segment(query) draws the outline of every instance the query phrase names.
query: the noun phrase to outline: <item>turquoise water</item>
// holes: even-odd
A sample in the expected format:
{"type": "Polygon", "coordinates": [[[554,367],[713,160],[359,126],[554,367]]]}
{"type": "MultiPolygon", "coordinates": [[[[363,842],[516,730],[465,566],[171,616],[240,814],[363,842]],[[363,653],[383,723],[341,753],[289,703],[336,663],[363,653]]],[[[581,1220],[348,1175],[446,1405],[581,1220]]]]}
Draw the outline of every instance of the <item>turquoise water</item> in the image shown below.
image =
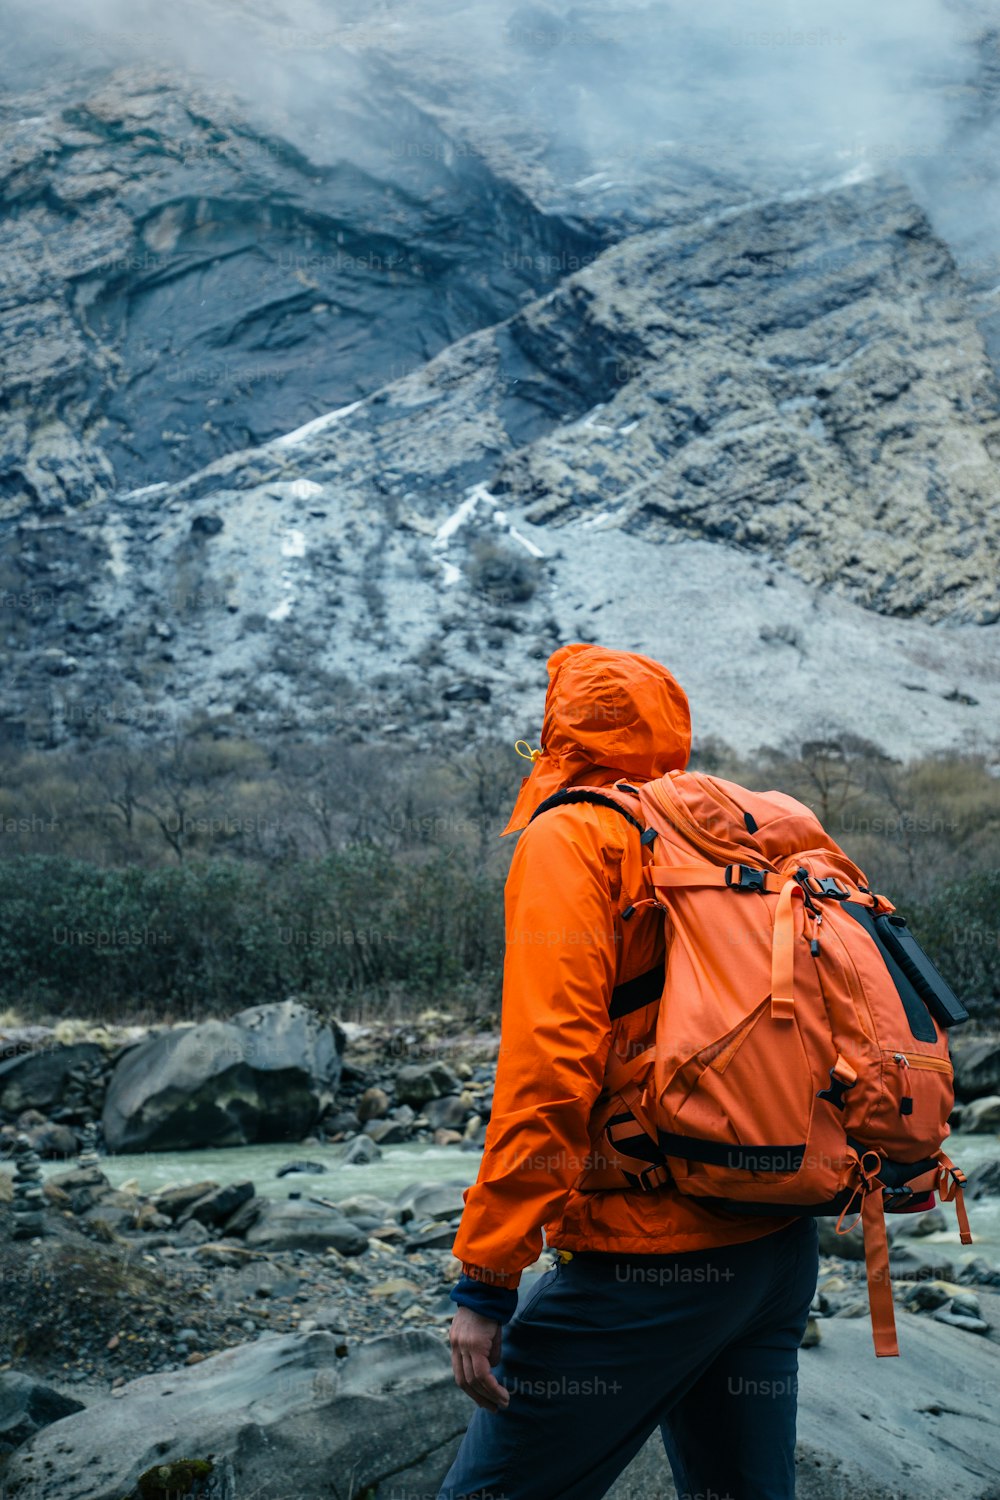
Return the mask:
{"type": "MultiPolygon", "coordinates": [[[[369,1164],[348,1167],[339,1163],[339,1145],[306,1146],[286,1143],[200,1151],[149,1153],[101,1157],[101,1168],[116,1188],[133,1179],[144,1193],[169,1186],[209,1179],[222,1185],[249,1177],[260,1195],[284,1199],[292,1191],[336,1200],[358,1192],[374,1193],[390,1201],[408,1184],[419,1181],[456,1181],[465,1186],[476,1180],[482,1153],[415,1143],[382,1147],[382,1158],[369,1164]],[[320,1174],[295,1173],[279,1179],[277,1169],[289,1161],[306,1159],[327,1165],[328,1170],[320,1174]]],[[[974,1246],[964,1247],[960,1242],[952,1204],[941,1205],[950,1228],[923,1238],[922,1243],[945,1245],[957,1265],[977,1254],[1000,1266],[1000,1195],[969,1204],[974,1246]]],[[[981,1163],[1000,1156],[1000,1136],[954,1134],[947,1143],[950,1156],[968,1173],[981,1163]]],[[[45,1162],[45,1175],[65,1170],[67,1162],[45,1162]]]]}
{"type": "MultiPolygon", "coordinates": [[[[360,1192],[373,1193],[392,1201],[404,1186],[419,1181],[455,1180],[467,1185],[476,1179],[482,1152],[412,1143],[382,1147],[382,1158],[365,1165],[344,1165],[338,1160],[342,1146],[283,1143],[220,1149],[126,1154],[100,1157],[101,1169],[116,1188],[129,1181],[137,1182],[139,1190],[147,1194],[173,1185],[208,1180],[224,1185],[249,1178],[260,1195],[284,1199],[293,1191],[336,1199],[360,1192]],[[279,1178],[276,1174],[281,1165],[298,1160],[327,1165],[326,1173],[295,1173],[279,1178]]],[[[45,1176],[62,1171],[73,1163],[45,1162],[45,1176]]]]}

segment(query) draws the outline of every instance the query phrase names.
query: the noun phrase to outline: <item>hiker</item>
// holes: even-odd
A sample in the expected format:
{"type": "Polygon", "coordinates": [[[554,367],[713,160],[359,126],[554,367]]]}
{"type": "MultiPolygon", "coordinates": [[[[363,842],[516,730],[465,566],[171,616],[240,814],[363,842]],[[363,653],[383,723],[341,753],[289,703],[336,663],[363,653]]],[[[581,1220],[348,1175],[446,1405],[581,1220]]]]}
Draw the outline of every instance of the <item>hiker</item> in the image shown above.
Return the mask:
{"type": "Polygon", "coordinates": [[[687,766],[691,720],[686,696],[665,667],[643,655],[572,642],[551,655],[541,741],[503,834],[521,830],[505,887],[506,940],[501,1040],[493,1104],[478,1181],[468,1189],[454,1253],[462,1263],[450,1340],[455,1380],[477,1406],[437,1500],[599,1500],[658,1426],[681,1500],[784,1500],[793,1496],[797,1354],[815,1290],[818,1262],[816,1219],[729,1212],[678,1193],[660,1168],[630,1189],[585,1186],[593,1164],[591,1122],[610,1049],[626,1060],[650,1046],[667,957],[663,910],[649,903],[624,922],[621,896],[643,891],[640,839],[614,807],[574,800],[532,816],[553,793],[575,785],[604,786],[625,778],[633,787],[687,766]],[[519,1276],[542,1253],[542,1232],[557,1258],[516,1308],[519,1276]]]}

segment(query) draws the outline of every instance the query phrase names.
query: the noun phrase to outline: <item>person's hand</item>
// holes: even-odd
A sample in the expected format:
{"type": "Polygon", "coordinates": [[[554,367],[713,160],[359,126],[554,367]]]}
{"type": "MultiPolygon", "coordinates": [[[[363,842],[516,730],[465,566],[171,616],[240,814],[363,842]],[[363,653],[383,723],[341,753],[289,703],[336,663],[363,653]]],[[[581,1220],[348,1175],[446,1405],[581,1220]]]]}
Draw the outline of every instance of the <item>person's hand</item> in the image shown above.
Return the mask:
{"type": "Polygon", "coordinates": [[[501,1355],[501,1324],[460,1305],[452,1321],[449,1337],[453,1372],[458,1386],[479,1406],[491,1412],[506,1408],[509,1403],[509,1392],[492,1375],[490,1367],[498,1363],[501,1355]]]}

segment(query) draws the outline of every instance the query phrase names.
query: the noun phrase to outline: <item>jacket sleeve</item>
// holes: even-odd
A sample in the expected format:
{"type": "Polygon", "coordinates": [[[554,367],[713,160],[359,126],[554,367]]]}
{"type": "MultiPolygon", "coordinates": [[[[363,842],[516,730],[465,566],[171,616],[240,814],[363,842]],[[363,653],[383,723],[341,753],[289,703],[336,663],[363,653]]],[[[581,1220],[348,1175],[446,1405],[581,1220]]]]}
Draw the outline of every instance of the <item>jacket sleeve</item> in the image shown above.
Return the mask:
{"type": "Polygon", "coordinates": [[[453,1248],[466,1276],[501,1287],[517,1287],[522,1270],[536,1260],[542,1249],[541,1226],[555,1217],[590,1153],[589,1115],[601,1088],[610,1040],[609,1003],[616,976],[618,949],[616,918],[602,846],[608,840],[597,809],[576,807],[551,811],[527,827],[519,837],[505,887],[506,944],[502,998],[501,1037],[492,1111],[477,1182],[465,1191],[463,1219],[453,1248]]]}

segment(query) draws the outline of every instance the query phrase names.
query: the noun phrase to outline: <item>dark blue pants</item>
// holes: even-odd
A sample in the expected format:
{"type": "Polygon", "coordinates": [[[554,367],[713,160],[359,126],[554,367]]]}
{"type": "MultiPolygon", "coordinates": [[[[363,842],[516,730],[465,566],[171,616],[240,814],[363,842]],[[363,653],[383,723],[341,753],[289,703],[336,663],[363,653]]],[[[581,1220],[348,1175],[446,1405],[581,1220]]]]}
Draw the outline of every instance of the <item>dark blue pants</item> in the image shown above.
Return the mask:
{"type": "Polygon", "coordinates": [[[493,1374],[511,1392],[508,1409],[493,1413],[477,1407],[438,1497],[445,1500],[599,1500],[659,1425],[680,1500],[792,1500],[795,1489],[794,1461],[798,1349],[816,1284],[818,1261],[816,1221],[805,1219],[745,1244],[669,1255],[620,1257],[580,1254],[542,1275],[503,1332],[502,1359],[493,1374]]]}

